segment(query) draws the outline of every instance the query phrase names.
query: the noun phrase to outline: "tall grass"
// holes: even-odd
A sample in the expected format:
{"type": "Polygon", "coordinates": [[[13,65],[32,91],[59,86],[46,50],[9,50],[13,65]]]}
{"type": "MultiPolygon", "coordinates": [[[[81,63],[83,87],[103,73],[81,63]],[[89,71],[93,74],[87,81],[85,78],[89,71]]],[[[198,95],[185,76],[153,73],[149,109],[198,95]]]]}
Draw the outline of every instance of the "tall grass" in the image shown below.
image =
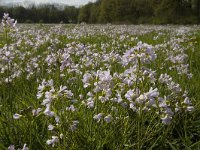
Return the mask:
{"type": "Polygon", "coordinates": [[[9,43],[5,36],[0,44],[0,121],[0,149],[14,148],[28,149],[150,149],[199,149],[200,137],[199,113],[200,69],[199,59],[200,55],[200,32],[199,27],[163,26],[124,26],[102,25],[93,26],[85,25],[76,25],[72,26],[60,25],[48,26],[42,25],[19,25],[17,32],[13,32],[14,29],[9,27],[9,43]],[[10,67],[5,66],[9,62],[10,67]]]}

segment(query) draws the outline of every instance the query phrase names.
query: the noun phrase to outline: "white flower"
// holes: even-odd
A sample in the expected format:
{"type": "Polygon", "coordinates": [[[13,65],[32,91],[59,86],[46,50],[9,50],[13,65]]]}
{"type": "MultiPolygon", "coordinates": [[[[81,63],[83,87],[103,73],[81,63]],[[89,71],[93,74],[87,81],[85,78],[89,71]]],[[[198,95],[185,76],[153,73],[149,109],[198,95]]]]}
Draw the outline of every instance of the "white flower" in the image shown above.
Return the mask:
{"type": "Polygon", "coordinates": [[[104,122],[105,120],[108,124],[109,123],[113,120],[113,118],[110,114],[108,115],[104,118],[104,122]]]}
{"type": "Polygon", "coordinates": [[[166,114],[170,116],[173,116],[174,114],[174,112],[170,109],[172,108],[166,108],[165,112],[164,110],[165,114],[166,114]]]}
{"type": "Polygon", "coordinates": [[[44,93],[38,92],[36,96],[37,96],[37,99],[39,99],[44,95],[42,94],[44,93]]]}
{"type": "Polygon", "coordinates": [[[61,85],[59,90],[58,93],[61,93],[67,89],[67,88],[68,87],[64,86],[61,85]]]}
{"type": "Polygon", "coordinates": [[[28,149],[27,144],[24,144],[23,148],[21,149],[24,150],[29,150],[29,147],[28,149]]]}
{"type": "Polygon", "coordinates": [[[53,87],[53,79],[52,79],[48,81],[47,85],[53,87]]]}
{"type": "Polygon", "coordinates": [[[4,13],[4,15],[2,21],[2,26],[5,27],[12,27],[12,28],[16,26],[17,22],[17,21],[11,18],[10,18],[8,13],[4,13]]]}
{"type": "Polygon", "coordinates": [[[127,100],[132,101],[135,97],[136,99],[136,92],[135,94],[134,90],[130,90],[126,92],[128,93],[125,94],[125,98],[127,98],[127,100]]]}
{"type": "Polygon", "coordinates": [[[192,104],[191,103],[189,98],[187,96],[184,100],[184,103],[188,105],[192,104]]]}
{"type": "Polygon", "coordinates": [[[89,101],[87,103],[87,107],[90,108],[94,108],[94,102],[92,98],[90,98],[86,101],[89,101]]]}
{"type": "Polygon", "coordinates": [[[60,135],[60,139],[63,139],[64,136],[62,132],[60,135]]]}
{"type": "Polygon", "coordinates": [[[66,110],[74,112],[75,110],[76,112],[76,107],[75,109],[74,105],[70,105],[70,106],[66,108],[66,110]]]}
{"type": "Polygon", "coordinates": [[[54,128],[54,127],[51,123],[48,127],[48,130],[52,131],[54,128]]]}
{"type": "Polygon", "coordinates": [[[192,106],[188,106],[187,109],[187,111],[192,112],[190,111],[194,111],[194,107],[192,106]]]}
{"type": "Polygon", "coordinates": [[[83,99],[84,96],[81,94],[79,96],[80,99],[83,99]]]}
{"type": "Polygon", "coordinates": [[[146,94],[143,94],[139,96],[136,100],[139,104],[141,104],[145,102],[146,102],[147,98],[146,94]]]}
{"type": "Polygon", "coordinates": [[[49,91],[45,92],[45,99],[49,101],[50,103],[54,97],[53,96],[53,92],[49,91]]]}
{"type": "Polygon", "coordinates": [[[6,19],[9,17],[9,13],[4,13],[4,14],[3,18],[6,19]]]}
{"type": "Polygon", "coordinates": [[[15,150],[15,146],[14,145],[10,145],[8,148],[8,150],[15,150]]]}
{"type": "Polygon", "coordinates": [[[34,110],[36,109],[32,110],[32,112],[33,116],[37,116],[42,110],[42,108],[37,108],[39,109],[34,110]]]}
{"type": "Polygon", "coordinates": [[[106,82],[110,82],[112,80],[112,76],[110,74],[110,70],[106,71],[99,71],[99,77],[100,81],[106,82]]]}
{"type": "Polygon", "coordinates": [[[15,113],[13,116],[14,119],[18,119],[22,117],[22,115],[15,113]]]}
{"type": "Polygon", "coordinates": [[[135,103],[130,103],[130,109],[133,109],[131,110],[136,111],[137,110],[134,104],[135,103]]]}
{"type": "Polygon", "coordinates": [[[100,114],[94,115],[93,119],[96,120],[98,121],[96,122],[99,122],[103,115],[103,113],[98,113],[100,114]]]}
{"type": "Polygon", "coordinates": [[[42,103],[42,105],[47,105],[51,104],[52,100],[53,99],[44,99],[42,103]]]}
{"type": "Polygon", "coordinates": [[[159,106],[159,107],[163,108],[167,108],[168,106],[166,103],[166,96],[163,97],[165,98],[159,97],[158,96],[159,106]]]}
{"type": "Polygon", "coordinates": [[[72,132],[76,130],[78,126],[79,122],[80,121],[77,120],[73,121],[73,123],[70,127],[70,129],[72,132]]]}
{"type": "Polygon", "coordinates": [[[52,145],[53,148],[55,144],[58,143],[59,140],[57,136],[52,136],[52,139],[46,141],[46,142],[48,145],[52,145]]]}
{"type": "Polygon", "coordinates": [[[123,101],[121,95],[121,93],[119,92],[117,92],[116,97],[117,97],[116,100],[117,103],[121,103],[123,101]]]}
{"type": "Polygon", "coordinates": [[[46,141],[47,145],[51,145],[52,144],[52,140],[48,140],[46,141]]]}
{"type": "Polygon", "coordinates": [[[40,86],[39,84],[38,90],[42,92],[46,86],[46,81],[44,79],[41,84],[40,86]]]}
{"type": "Polygon", "coordinates": [[[157,88],[153,90],[152,86],[147,94],[146,94],[149,99],[153,99],[159,96],[159,93],[157,88]]]}
{"type": "Polygon", "coordinates": [[[55,113],[52,111],[51,112],[50,105],[51,104],[47,104],[46,108],[44,112],[44,114],[51,117],[54,116],[55,113]]]}
{"type": "Polygon", "coordinates": [[[161,117],[162,123],[163,123],[167,125],[169,125],[171,123],[172,117],[168,115],[165,115],[162,119],[161,117]]]}
{"type": "Polygon", "coordinates": [[[89,86],[91,81],[93,78],[91,74],[89,73],[85,73],[82,80],[84,84],[84,88],[88,87],[89,86]]]}
{"type": "Polygon", "coordinates": [[[55,120],[57,124],[60,122],[60,117],[59,116],[55,116],[55,120]]]}
{"type": "Polygon", "coordinates": [[[73,96],[73,92],[72,94],[71,90],[65,90],[65,93],[63,94],[65,94],[67,98],[71,98],[73,96]]]}

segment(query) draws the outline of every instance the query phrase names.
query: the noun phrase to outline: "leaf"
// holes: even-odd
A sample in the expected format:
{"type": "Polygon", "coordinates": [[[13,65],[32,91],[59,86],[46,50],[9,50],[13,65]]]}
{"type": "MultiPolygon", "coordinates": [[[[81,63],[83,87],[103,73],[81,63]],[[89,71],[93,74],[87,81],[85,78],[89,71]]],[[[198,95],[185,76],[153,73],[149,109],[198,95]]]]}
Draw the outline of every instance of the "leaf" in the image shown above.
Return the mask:
{"type": "Polygon", "coordinates": [[[172,150],[178,150],[171,144],[168,140],[168,143],[170,146],[172,150]]]}
{"type": "Polygon", "coordinates": [[[156,146],[157,142],[161,137],[160,135],[153,144],[148,150],[151,150],[156,146]]]}
{"type": "Polygon", "coordinates": [[[195,143],[190,146],[189,148],[194,148],[192,149],[197,148],[199,149],[200,147],[200,141],[199,141],[195,143]]]}

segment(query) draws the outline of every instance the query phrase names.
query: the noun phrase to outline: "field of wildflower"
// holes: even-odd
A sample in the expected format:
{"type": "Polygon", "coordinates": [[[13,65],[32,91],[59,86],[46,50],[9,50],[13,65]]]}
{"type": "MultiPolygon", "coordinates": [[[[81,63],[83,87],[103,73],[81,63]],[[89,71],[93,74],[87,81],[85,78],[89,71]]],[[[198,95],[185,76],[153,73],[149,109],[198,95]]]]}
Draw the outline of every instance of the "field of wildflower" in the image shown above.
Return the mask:
{"type": "Polygon", "coordinates": [[[73,25],[58,24],[54,25],[47,25],[37,24],[33,25],[19,24],[7,14],[4,14],[0,30],[0,150],[29,150],[69,150],[96,150],[132,150],[183,149],[192,150],[200,149],[200,26],[169,26],[129,25],[89,25],[85,24],[73,25]]]}

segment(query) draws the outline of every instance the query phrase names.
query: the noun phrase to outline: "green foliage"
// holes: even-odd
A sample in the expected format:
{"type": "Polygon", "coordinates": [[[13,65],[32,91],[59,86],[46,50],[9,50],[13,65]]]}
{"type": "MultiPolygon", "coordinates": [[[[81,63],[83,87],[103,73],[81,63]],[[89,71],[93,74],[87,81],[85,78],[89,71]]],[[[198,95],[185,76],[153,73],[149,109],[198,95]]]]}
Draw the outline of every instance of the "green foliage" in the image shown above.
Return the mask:
{"type": "Polygon", "coordinates": [[[96,2],[87,4],[78,8],[71,6],[65,6],[64,9],[59,9],[53,5],[42,5],[38,7],[33,6],[28,8],[25,8],[21,6],[12,8],[0,7],[0,16],[5,12],[9,12],[13,16],[21,23],[25,22],[30,19],[34,23],[39,23],[40,20],[43,20],[43,23],[58,23],[62,21],[64,23],[79,23],[83,22],[90,23],[110,23],[121,24],[125,23],[140,24],[151,24],[149,23],[158,24],[196,24],[200,23],[200,0],[138,0],[97,0],[96,2]]]}
{"type": "Polygon", "coordinates": [[[26,20],[25,23],[29,23],[29,24],[34,22],[31,21],[33,20],[26,20]]]}
{"type": "MultiPolygon", "coordinates": [[[[90,12],[91,13],[84,16],[88,16],[96,14],[96,18],[98,18],[98,20],[88,20],[88,23],[132,23],[139,24],[143,23],[166,24],[172,23],[177,24],[184,24],[199,23],[199,17],[200,11],[199,7],[200,3],[198,0],[189,1],[175,0],[134,0],[100,0],[95,3],[93,3],[93,6],[97,7],[97,5],[99,9],[99,13],[95,13],[94,11],[90,11],[90,12]]],[[[91,7],[91,3],[86,5],[90,5],[90,9],[91,7]]]]}
{"type": "Polygon", "coordinates": [[[89,22],[90,18],[91,13],[92,15],[91,11],[92,3],[90,3],[80,8],[78,19],[78,22],[89,22]]]}
{"type": "Polygon", "coordinates": [[[58,9],[58,8],[53,5],[41,5],[37,7],[36,6],[32,6],[28,8],[25,8],[21,6],[17,7],[9,8],[11,7],[1,7],[0,5],[0,15],[2,16],[4,12],[6,12],[10,13],[10,15],[17,19],[19,23],[24,23],[28,20],[31,20],[31,22],[36,23],[40,23],[41,20],[43,20],[43,23],[60,23],[61,21],[65,23],[77,23],[78,19],[78,13],[79,9],[73,6],[65,6],[63,10],[58,9]]]}

